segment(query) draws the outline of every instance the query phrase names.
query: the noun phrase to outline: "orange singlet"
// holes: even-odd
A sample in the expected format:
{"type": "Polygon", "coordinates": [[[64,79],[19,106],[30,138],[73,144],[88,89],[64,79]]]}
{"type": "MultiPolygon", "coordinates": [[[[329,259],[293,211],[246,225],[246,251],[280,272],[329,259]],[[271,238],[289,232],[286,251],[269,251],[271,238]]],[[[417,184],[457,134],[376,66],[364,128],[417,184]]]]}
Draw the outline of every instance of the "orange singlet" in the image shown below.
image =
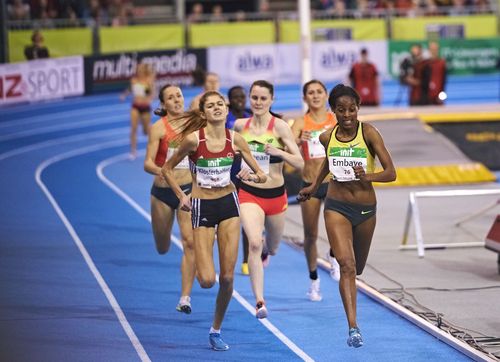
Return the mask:
{"type": "Polygon", "coordinates": [[[301,146],[302,151],[303,155],[305,161],[312,159],[322,158],[326,157],[325,151],[323,146],[319,140],[319,135],[326,130],[334,127],[337,123],[334,114],[329,112],[325,121],[321,123],[318,123],[313,120],[309,113],[304,115],[304,124],[303,131],[311,131],[311,139],[307,141],[302,141],[301,146]]]}

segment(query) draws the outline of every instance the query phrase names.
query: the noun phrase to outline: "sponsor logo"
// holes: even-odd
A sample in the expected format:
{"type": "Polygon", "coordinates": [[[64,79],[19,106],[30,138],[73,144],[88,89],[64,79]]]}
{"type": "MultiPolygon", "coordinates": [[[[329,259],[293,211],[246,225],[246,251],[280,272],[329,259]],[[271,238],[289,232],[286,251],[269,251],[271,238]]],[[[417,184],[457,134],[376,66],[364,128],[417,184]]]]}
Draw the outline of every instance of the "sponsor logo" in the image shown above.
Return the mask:
{"type": "Polygon", "coordinates": [[[349,51],[341,52],[335,51],[332,47],[326,51],[321,53],[320,58],[321,65],[326,68],[334,68],[351,66],[356,60],[357,54],[353,51],[349,51]]]}
{"type": "Polygon", "coordinates": [[[366,211],[362,210],[361,213],[363,215],[367,214],[372,212],[374,210],[368,210],[366,211]]]}
{"type": "Polygon", "coordinates": [[[189,74],[195,70],[197,66],[197,55],[192,53],[188,53],[180,49],[173,54],[160,54],[162,53],[148,55],[144,54],[122,54],[118,57],[112,56],[95,61],[93,65],[92,73],[94,81],[100,81],[121,80],[128,79],[134,75],[138,64],[143,63],[151,65],[158,78],[170,75],[185,74],[189,74]]]}
{"type": "Polygon", "coordinates": [[[257,55],[253,55],[249,52],[247,52],[240,56],[237,61],[237,66],[239,71],[244,72],[251,72],[263,70],[272,69],[274,65],[273,57],[269,54],[257,55]]]}

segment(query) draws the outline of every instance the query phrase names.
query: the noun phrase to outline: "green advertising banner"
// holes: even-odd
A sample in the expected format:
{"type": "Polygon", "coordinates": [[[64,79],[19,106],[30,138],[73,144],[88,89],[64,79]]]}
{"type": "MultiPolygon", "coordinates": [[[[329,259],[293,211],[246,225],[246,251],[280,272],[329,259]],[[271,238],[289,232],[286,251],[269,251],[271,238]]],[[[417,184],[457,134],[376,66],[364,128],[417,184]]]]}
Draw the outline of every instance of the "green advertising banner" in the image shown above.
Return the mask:
{"type": "MultiPolygon", "coordinates": [[[[462,39],[443,39],[439,41],[440,47],[440,56],[447,60],[448,74],[466,74],[489,73],[498,71],[496,67],[500,54],[500,38],[491,38],[489,39],[466,40],[462,39]]],[[[407,57],[409,57],[409,50],[412,44],[421,44],[424,49],[424,55],[428,46],[427,42],[417,41],[389,41],[388,53],[388,73],[394,76],[398,76],[400,71],[400,63],[407,57]]]]}

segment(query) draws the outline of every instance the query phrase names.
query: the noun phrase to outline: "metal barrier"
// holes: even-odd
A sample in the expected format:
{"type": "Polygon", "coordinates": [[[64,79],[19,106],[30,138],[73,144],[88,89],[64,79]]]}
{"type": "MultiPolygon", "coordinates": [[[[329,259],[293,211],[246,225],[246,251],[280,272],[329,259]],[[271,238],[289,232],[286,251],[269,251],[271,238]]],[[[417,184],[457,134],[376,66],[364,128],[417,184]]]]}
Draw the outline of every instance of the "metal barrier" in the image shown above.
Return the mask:
{"type": "MultiPolygon", "coordinates": [[[[469,196],[500,195],[500,189],[481,190],[453,190],[431,191],[424,191],[410,192],[408,206],[403,235],[400,247],[401,250],[412,249],[417,249],[418,255],[422,259],[425,255],[425,249],[463,247],[484,246],[484,242],[439,243],[425,244],[424,241],[420,219],[420,213],[417,200],[419,198],[446,197],[469,196]],[[410,227],[412,221],[413,221],[415,232],[416,244],[407,245],[410,227]]],[[[481,215],[500,204],[500,198],[497,201],[470,215],[455,222],[454,226],[458,227],[463,223],[481,215]]]]}

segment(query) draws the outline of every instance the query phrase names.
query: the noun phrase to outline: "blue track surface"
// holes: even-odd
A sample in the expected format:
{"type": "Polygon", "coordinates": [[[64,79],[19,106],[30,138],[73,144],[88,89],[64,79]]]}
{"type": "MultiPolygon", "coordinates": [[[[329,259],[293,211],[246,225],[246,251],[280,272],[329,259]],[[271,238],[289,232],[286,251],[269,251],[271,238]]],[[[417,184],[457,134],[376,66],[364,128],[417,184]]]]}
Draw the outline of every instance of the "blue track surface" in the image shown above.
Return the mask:
{"type": "Polygon", "coordinates": [[[192,295],[193,314],[185,315],[175,311],[180,289],[180,250],[173,245],[169,253],[162,256],[156,254],[149,221],[139,210],[149,211],[149,189],[153,179],[142,171],[142,160],[131,161],[116,158],[103,165],[104,161],[128,151],[128,105],[118,102],[116,95],[103,95],[6,109],[0,115],[0,199],[0,278],[2,285],[0,296],[0,360],[5,361],[136,361],[247,360],[284,361],[305,359],[321,361],[359,360],[364,361],[425,361],[431,359],[450,361],[468,360],[465,356],[360,293],[358,303],[359,321],[365,340],[365,346],[355,350],[346,346],[347,328],[337,283],[320,270],[324,300],[318,303],[309,302],[305,294],[308,284],[304,255],[283,244],[266,271],[266,297],[270,312],[268,322],[297,347],[299,355],[275,335],[245,308],[254,304],[248,277],[236,273],[235,288],[240,297],[232,300],[223,325],[223,336],[231,346],[231,351],[220,353],[209,350],[207,337],[212,318],[217,287],[204,291],[195,283],[192,295]],[[110,188],[109,181],[123,191],[122,197],[110,188]],[[100,179],[97,172],[99,164],[108,183],[100,179]],[[136,210],[123,198],[124,194],[137,204],[136,210]]]}

